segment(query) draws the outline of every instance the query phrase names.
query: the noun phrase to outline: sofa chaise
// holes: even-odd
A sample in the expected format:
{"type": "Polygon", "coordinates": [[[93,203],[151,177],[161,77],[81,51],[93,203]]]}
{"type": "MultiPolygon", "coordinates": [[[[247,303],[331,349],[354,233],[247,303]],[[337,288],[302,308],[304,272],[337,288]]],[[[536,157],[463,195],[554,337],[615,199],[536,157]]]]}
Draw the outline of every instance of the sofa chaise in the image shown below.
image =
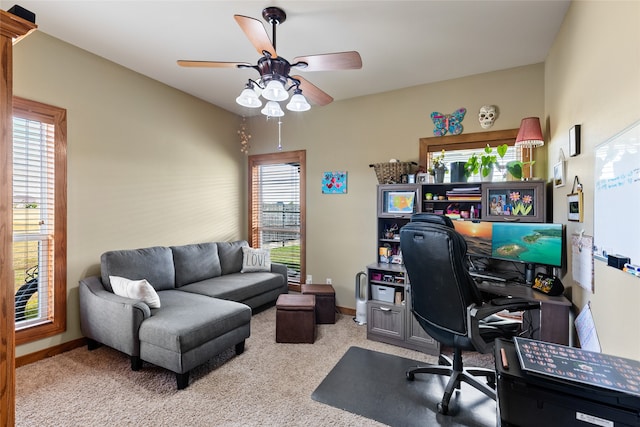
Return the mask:
{"type": "Polygon", "coordinates": [[[235,346],[236,355],[244,351],[245,339],[250,336],[250,322],[253,309],[275,302],[280,294],[287,292],[287,269],[285,265],[270,262],[265,253],[249,248],[246,241],[212,242],[179,246],[110,251],[101,255],[101,275],[84,278],[79,284],[80,317],[81,331],[87,339],[90,351],[102,343],[130,356],[132,370],[139,370],[145,361],[175,372],[178,390],[188,386],[190,370],[230,347],[235,346]]]}

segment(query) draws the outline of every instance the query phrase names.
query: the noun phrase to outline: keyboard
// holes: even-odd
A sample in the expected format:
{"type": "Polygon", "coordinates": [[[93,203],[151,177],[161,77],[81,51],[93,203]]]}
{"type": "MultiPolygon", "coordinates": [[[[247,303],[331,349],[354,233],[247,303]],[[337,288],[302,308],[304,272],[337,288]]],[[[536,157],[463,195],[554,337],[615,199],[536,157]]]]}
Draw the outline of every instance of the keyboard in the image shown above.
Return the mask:
{"type": "Polygon", "coordinates": [[[470,268],[469,273],[472,277],[479,279],[483,279],[489,281],[500,282],[504,282],[515,279],[516,277],[515,273],[501,273],[497,272],[485,271],[471,270],[470,268]]]}

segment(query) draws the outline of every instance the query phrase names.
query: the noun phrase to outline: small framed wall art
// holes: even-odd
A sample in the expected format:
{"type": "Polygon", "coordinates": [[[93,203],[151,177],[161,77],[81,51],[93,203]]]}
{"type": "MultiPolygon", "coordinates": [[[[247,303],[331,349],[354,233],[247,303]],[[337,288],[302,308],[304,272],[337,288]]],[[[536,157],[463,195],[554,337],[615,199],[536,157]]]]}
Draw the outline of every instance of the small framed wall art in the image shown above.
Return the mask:
{"type": "Polygon", "coordinates": [[[569,145],[570,143],[569,152],[571,157],[579,155],[580,151],[581,125],[574,125],[569,132],[569,145]]]}
{"type": "Polygon", "coordinates": [[[565,185],[565,181],[564,160],[561,160],[554,165],[553,172],[553,179],[554,187],[556,188],[561,187],[565,185]]]}
{"type": "Polygon", "coordinates": [[[330,172],[326,172],[323,174],[322,185],[322,194],[347,194],[347,171],[332,171],[330,172]]]}
{"type": "Polygon", "coordinates": [[[577,191],[579,192],[568,194],[567,199],[568,207],[567,205],[568,219],[570,221],[583,222],[583,195],[582,191],[577,191]]]}
{"type": "Polygon", "coordinates": [[[583,202],[583,196],[582,185],[579,180],[577,175],[575,176],[572,188],[572,192],[567,195],[567,206],[568,220],[570,221],[583,222],[583,215],[584,211],[583,202]]]}

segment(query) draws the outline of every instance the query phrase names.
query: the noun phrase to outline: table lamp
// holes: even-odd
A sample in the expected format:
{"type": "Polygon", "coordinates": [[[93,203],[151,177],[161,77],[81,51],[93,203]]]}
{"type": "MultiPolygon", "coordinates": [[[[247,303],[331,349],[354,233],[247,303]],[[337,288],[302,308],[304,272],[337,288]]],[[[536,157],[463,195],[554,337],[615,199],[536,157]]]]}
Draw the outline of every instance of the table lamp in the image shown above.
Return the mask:
{"type": "Polygon", "coordinates": [[[522,119],[520,127],[516,138],[515,145],[516,147],[527,148],[529,149],[529,167],[530,171],[529,175],[529,179],[533,179],[533,174],[532,170],[533,164],[533,148],[536,147],[543,146],[544,142],[539,117],[528,117],[522,119]]]}

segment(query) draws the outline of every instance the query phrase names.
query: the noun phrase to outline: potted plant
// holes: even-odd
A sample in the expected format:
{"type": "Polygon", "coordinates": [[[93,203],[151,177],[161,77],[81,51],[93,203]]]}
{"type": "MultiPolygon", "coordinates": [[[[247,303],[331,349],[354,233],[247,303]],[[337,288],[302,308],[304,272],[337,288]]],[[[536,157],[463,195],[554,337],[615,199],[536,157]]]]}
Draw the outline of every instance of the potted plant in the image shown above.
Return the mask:
{"type": "Polygon", "coordinates": [[[447,168],[444,162],[445,152],[444,148],[439,155],[432,157],[432,167],[428,169],[430,174],[435,177],[435,183],[442,183],[444,180],[444,175],[447,170],[447,168]]]}
{"type": "Polygon", "coordinates": [[[523,172],[525,165],[529,165],[529,163],[532,167],[535,161],[528,162],[524,162],[516,160],[507,162],[506,167],[508,174],[516,180],[522,180],[523,172]]]}
{"type": "Polygon", "coordinates": [[[498,156],[502,159],[506,153],[508,148],[507,144],[503,144],[497,147],[496,150],[497,155],[493,153],[493,150],[488,143],[479,157],[477,153],[472,154],[465,164],[465,168],[467,175],[472,175],[480,173],[482,181],[486,180],[490,181],[493,174],[493,170],[496,164],[498,164],[498,156]]]}

